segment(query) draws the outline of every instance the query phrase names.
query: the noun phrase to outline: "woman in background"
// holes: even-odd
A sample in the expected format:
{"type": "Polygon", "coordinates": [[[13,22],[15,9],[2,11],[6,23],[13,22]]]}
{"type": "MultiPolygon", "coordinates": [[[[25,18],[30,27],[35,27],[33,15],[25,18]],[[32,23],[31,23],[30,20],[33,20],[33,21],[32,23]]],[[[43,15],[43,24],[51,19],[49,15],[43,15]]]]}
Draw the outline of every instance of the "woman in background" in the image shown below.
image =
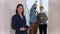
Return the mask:
{"type": "Polygon", "coordinates": [[[39,24],[39,28],[40,34],[44,34],[42,33],[47,34],[47,23],[46,22],[48,18],[47,17],[47,16],[44,11],[44,7],[42,6],[40,6],[40,12],[37,16],[37,24],[39,24]]]}
{"type": "Polygon", "coordinates": [[[24,12],[24,8],[22,4],[18,4],[16,10],[16,14],[12,16],[12,25],[11,23],[12,28],[16,31],[15,34],[27,34],[27,30],[28,26],[26,24],[26,20],[24,14],[23,16],[24,12]]]}

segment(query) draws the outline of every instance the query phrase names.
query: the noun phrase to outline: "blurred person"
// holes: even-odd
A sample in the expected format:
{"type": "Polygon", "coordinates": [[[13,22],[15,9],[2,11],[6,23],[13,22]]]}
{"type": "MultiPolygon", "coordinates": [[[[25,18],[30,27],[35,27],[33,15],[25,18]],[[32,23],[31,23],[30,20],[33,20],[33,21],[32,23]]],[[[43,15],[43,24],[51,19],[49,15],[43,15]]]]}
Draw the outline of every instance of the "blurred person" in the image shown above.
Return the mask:
{"type": "Polygon", "coordinates": [[[44,34],[42,33],[47,34],[47,25],[46,21],[48,20],[47,16],[44,11],[44,7],[42,6],[40,6],[40,12],[37,16],[37,21],[39,28],[40,34],[44,34]]]}
{"type": "Polygon", "coordinates": [[[37,22],[36,24],[37,19],[37,15],[38,13],[36,9],[37,9],[37,3],[36,5],[37,1],[35,1],[35,2],[31,8],[30,11],[30,27],[29,34],[37,34],[37,22]]]}
{"type": "Polygon", "coordinates": [[[26,20],[24,14],[24,8],[22,4],[18,4],[16,8],[16,14],[12,16],[12,24],[11,25],[14,30],[15,30],[15,34],[27,34],[27,30],[28,26],[26,24],[26,20]]]}

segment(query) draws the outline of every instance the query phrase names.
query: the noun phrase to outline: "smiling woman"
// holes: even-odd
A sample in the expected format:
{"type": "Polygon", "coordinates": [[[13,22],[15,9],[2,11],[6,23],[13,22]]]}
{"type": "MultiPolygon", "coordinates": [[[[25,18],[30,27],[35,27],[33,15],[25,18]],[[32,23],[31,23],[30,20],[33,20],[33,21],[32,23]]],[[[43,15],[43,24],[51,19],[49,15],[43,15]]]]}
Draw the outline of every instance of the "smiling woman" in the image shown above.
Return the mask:
{"type": "Polygon", "coordinates": [[[12,20],[11,27],[16,31],[15,34],[27,34],[27,30],[28,26],[26,24],[26,19],[24,13],[24,6],[22,4],[18,4],[16,8],[16,14],[12,16],[12,20]]]}

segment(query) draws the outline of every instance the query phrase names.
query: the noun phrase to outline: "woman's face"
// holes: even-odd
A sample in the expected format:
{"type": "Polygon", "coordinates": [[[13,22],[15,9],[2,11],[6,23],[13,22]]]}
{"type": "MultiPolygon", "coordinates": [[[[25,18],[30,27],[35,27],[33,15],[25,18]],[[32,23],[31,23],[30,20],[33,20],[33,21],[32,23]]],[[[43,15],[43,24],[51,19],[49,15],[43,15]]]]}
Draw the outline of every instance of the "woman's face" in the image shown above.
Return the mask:
{"type": "Polygon", "coordinates": [[[45,10],[42,8],[40,8],[40,11],[43,12],[45,10]]]}
{"type": "Polygon", "coordinates": [[[17,9],[19,14],[21,14],[23,11],[23,7],[21,6],[20,5],[17,9]]]}

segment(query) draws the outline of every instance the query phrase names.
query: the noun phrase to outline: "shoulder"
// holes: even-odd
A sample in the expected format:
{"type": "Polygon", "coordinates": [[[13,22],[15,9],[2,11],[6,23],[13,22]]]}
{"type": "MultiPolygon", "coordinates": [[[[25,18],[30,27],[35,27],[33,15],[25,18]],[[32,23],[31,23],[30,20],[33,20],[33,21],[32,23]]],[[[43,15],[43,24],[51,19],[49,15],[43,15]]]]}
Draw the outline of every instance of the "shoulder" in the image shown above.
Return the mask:
{"type": "Polygon", "coordinates": [[[16,14],[11,17],[14,18],[15,18],[19,15],[16,14]]]}

